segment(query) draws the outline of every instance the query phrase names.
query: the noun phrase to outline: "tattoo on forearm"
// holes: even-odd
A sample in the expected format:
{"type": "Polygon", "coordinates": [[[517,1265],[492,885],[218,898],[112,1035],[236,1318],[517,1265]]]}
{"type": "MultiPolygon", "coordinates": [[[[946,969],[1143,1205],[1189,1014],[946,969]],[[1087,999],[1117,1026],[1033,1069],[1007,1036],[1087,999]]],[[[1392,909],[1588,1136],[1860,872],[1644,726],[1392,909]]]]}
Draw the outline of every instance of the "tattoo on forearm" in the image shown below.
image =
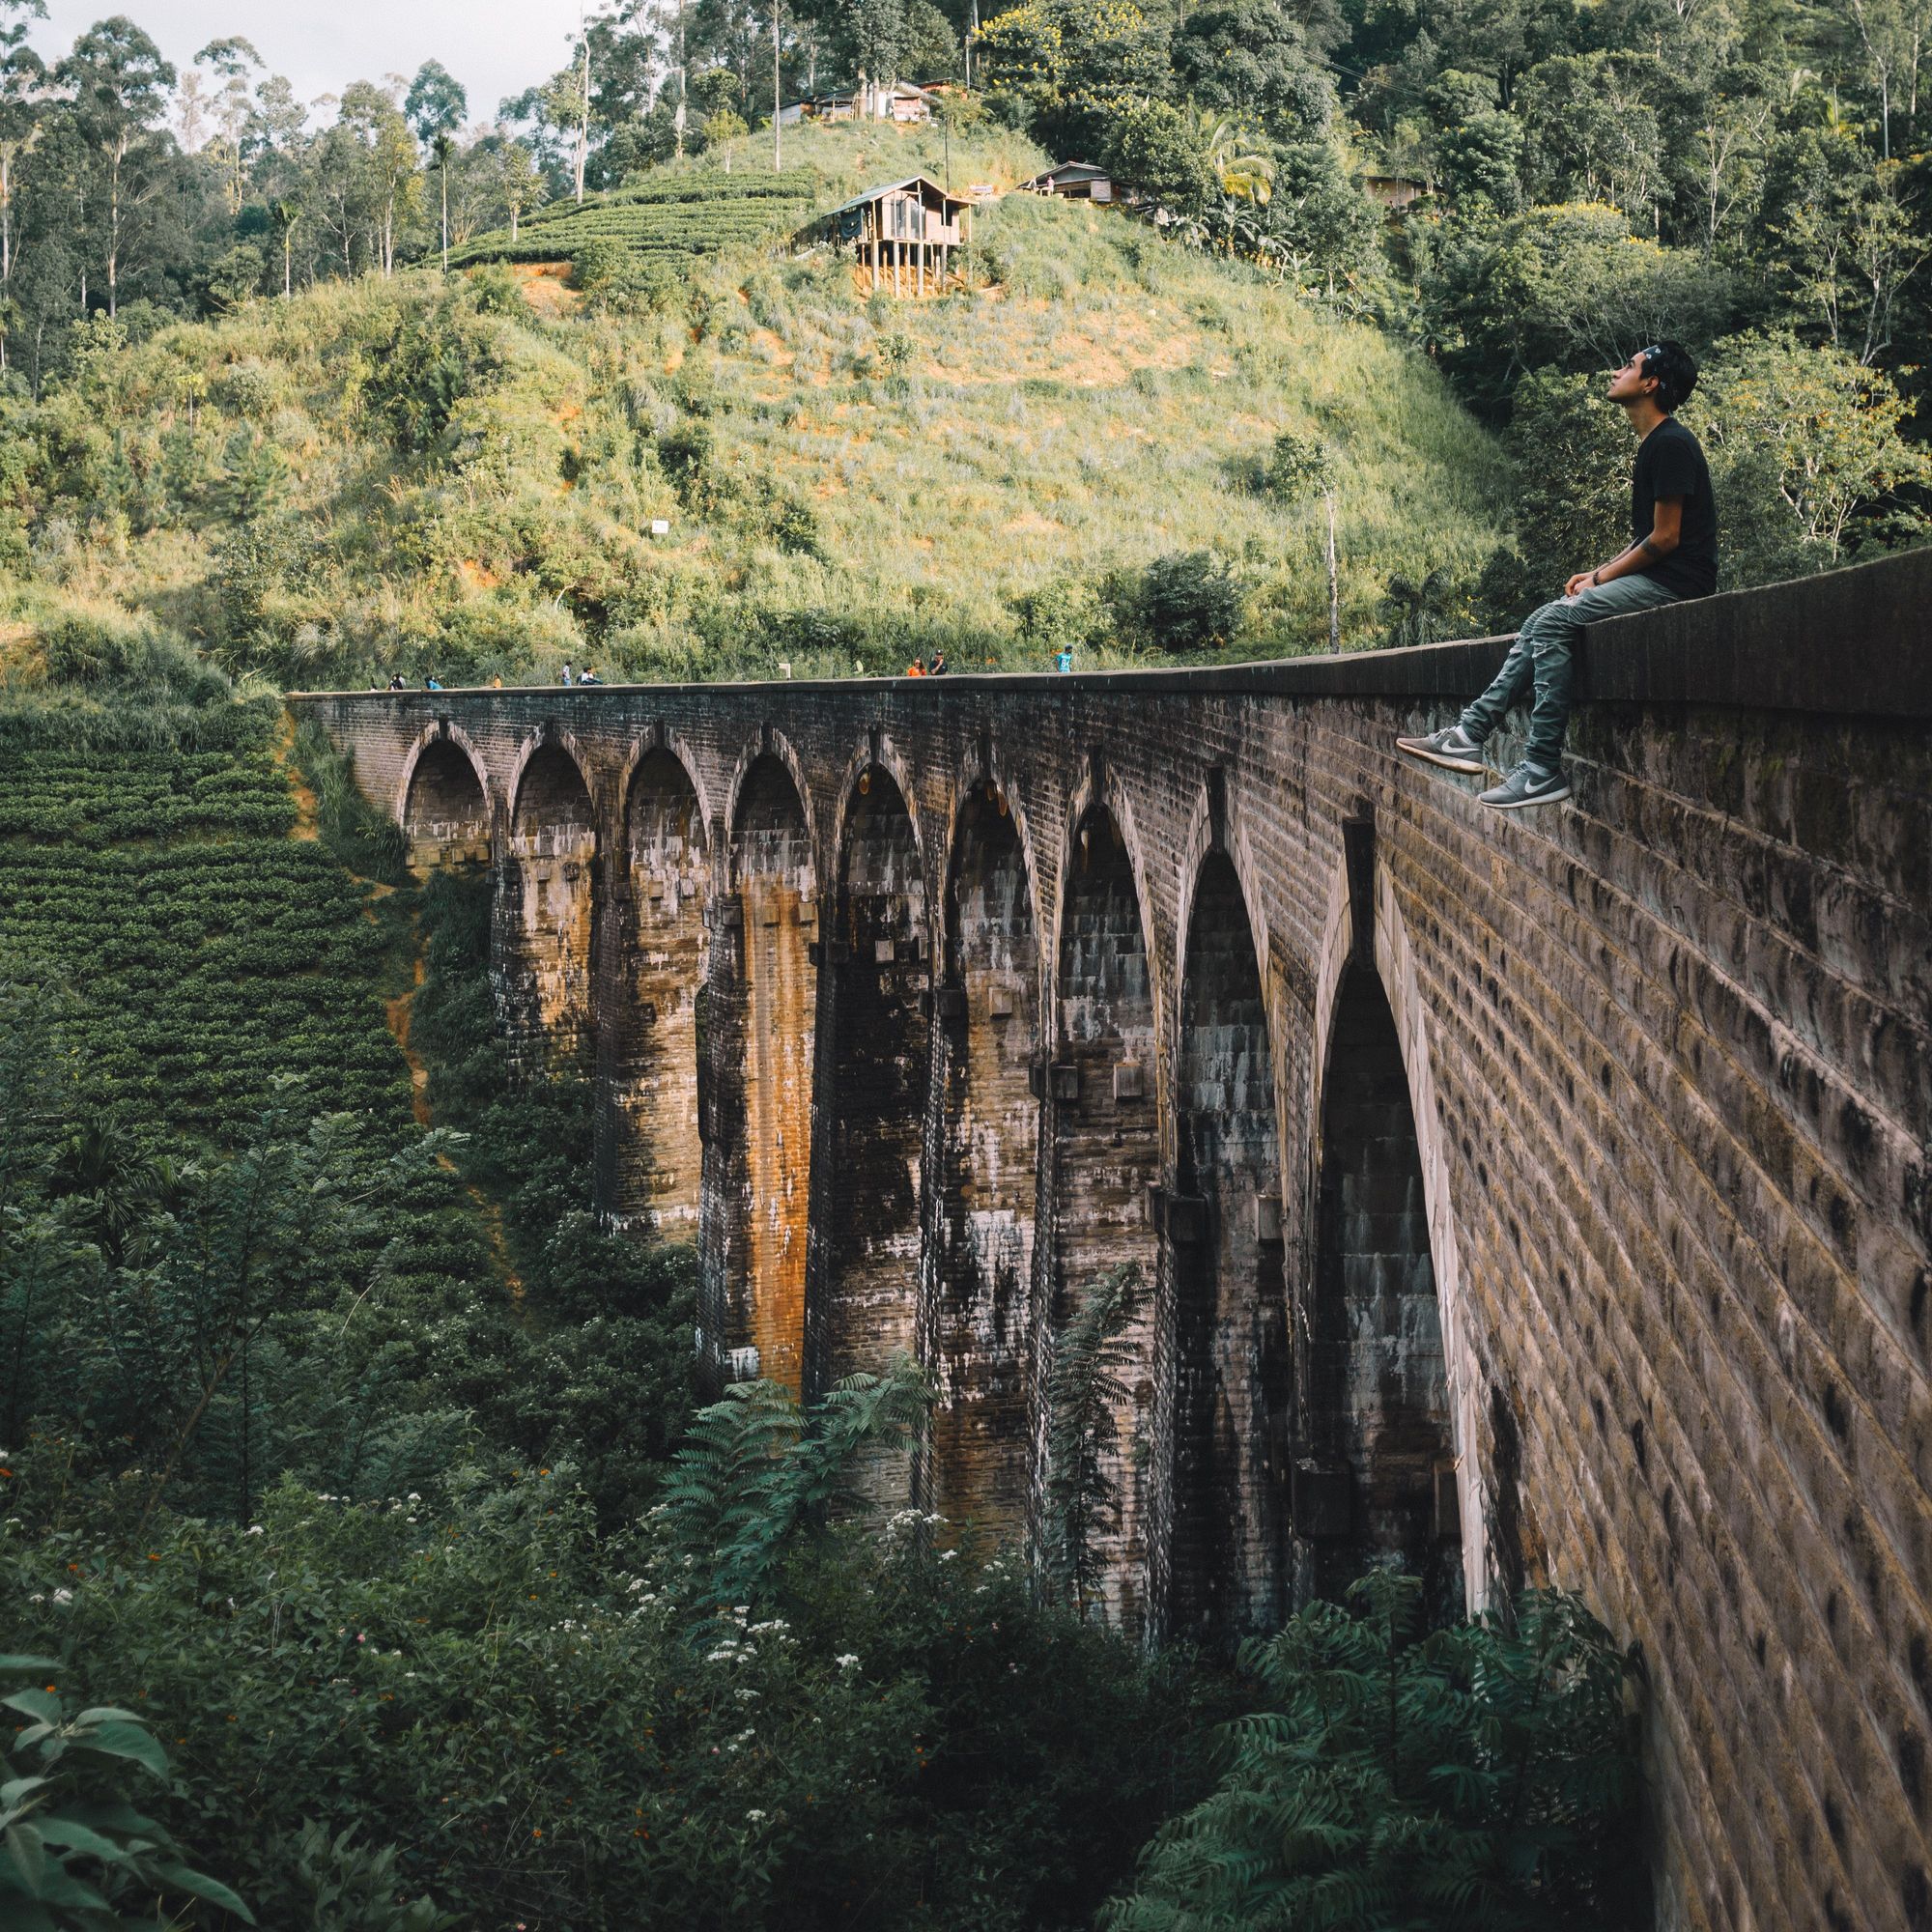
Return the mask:
{"type": "Polygon", "coordinates": [[[1636,548],[1644,554],[1654,556],[1662,554],[1655,545],[1651,537],[1647,536],[1638,541],[1636,548]]]}

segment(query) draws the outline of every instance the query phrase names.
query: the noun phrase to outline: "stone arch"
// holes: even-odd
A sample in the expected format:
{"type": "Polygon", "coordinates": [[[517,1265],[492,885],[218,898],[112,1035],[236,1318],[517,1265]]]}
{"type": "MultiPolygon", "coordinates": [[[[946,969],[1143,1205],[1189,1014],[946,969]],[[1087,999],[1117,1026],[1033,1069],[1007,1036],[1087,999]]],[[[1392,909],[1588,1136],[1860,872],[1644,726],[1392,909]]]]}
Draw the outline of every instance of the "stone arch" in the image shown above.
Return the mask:
{"type": "Polygon", "coordinates": [[[1268,1012],[1246,896],[1232,857],[1217,845],[1208,850],[1189,884],[1175,1076],[1175,1187],[1165,1218],[1173,1311],[1173,1487],[1168,1629],[1199,1641],[1225,1642],[1245,1631],[1277,1625],[1285,1607],[1283,1468],[1292,1383],[1280,1205],[1279,1147],[1268,1012]]]}
{"type": "Polygon", "coordinates": [[[590,762],[575,734],[545,724],[529,735],[521,745],[509,778],[507,794],[513,837],[520,820],[535,821],[535,817],[548,810],[556,792],[569,792],[572,774],[582,794],[581,806],[572,805],[594,829],[596,814],[595,794],[590,762]],[[533,766],[536,771],[536,791],[528,796],[533,766]]]}
{"type": "Polygon", "coordinates": [[[945,895],[943,979],[937,997],[941,1133],[935,1206],[935,1301],[930,1352],[941,1389],[932,1441],[935,1504],[943,1515],[1012,1536],[1024,1525],[1039,1109],[1034,1070],[1039,1029],[1039,947],[1035,880],[1014,805],[990,775],[968,788],[955,807],[945,895]]]}
{"type": "Polygon", "coordinates": [[[1158,968],[1161,952],[1152,898],[1147,888],[1150,872],[1132,801],[1117,784],[1090,770],[1071,793],[1060,837],[1062,859],[1047,958],[1057,963],[1050,991],[1056,1000],[1060,989],[1057,964],[1064,952],[1069,867],[1081,858],[1080,835],[1097,810],[1110,824],[1116,844],[1124,851],[1138,908],[1141,949],[1149,964],[1149,990],[1156,1037],[1168,1006],[1158,968]]]}
{"type": "MultiPolygon", "coordinates": [[[[1495,1567],[1491,1520],[1498,1513],[1483,1472],[1478,1445],[1486,1439],[1479,1420],[1487,1381],[1463,1293],[1458,1221],[1449,1188],[1450,1166],[1435,1088],[1428,1004],[1422,992],[1407,927],[1401,916],[1388,867],[1377,865],[1375,944],[1378,969],[1389,998],[1406,1066],[1420,1154],[1432,1257],[1439,1306],[1455,1458],[1455,1480],[1465,1604],[1473,1612],[1492,1602],[1503,1572],[1495,1567]]],[[[1520,1512],[1528,1538],[1538,1540],[1524,1502],[1520,1512]]]]}
{"type": "Polygon", "coordinates": [[[1091,1543],[1110,1613],[1137,1627],[1147,1611],[1148,1556],[1145,1498],[1135,1445],[1152,1420],[1151,1314],[1159,1255],[1151,1203],[1161,1177],[1160,1130],[1155,1094],[1156,998],[1148,910],[1124,828],[1112,806],[1090,793],[1073,824],[1063,867],[1056,931],[1055,1042],[1046,1079],[1055,1202],[1049,1310],[1056,1339],[1090,1285],[1116,1267],[1132,1265],[1144,1284],[1142,1310],[1126,1339],[1141,1365],[1113,1415],[1104,1463],[1120,1505],[1091,1543]]]}
{"type": "Polygon", "coordinates": [[[1332,1598],[1377,1555],[1399,1554],[1423,1577],[1432,1616],[1450,1616],[1482,1602],[1482,1524],[1475,1509],[1468,1352],[1456,1293],[1457,1261],[1423,1018],[1408,944],[1385,867],[1373,863],[1344,871],[1333,895],[1318,978],[1309,1183],[1311,1237],[1303,1294],[1292,1504],[1301,1589],[1332,1598]]]}
{"type": "MultiPolygon", "coordinates": [[[[724,792],[725,859],[728,867],[727,888],[737,889],[738,832],[745,821],[748,792],[756,779],[760,793],[769,794],[772,781],[771,766],[775,764],[789,782],[792,802],[804,831],[804,863],[815,876],[819,870],[817,835],[812,793],[806,766],[797,750],[785,735],[768,726],[740,754],[724,792]]],[[[768,802],[753,801],[753,813],[767,810],[768,802]]]]}
{"type": "Polygon", "coordinates": [[[660,724],[653,727],[632,747],[617,788],[623,810],[628,814],[632,793],[641,765],[666,755],[678,766],[697,804],[696,826],[708,853],[712,836],[712,804],[703,776],[703,765],[684,736],[660,724]]]}
{"type": "Polygon", "coordinates": [[[844,865],[852,817],[875,803],[870,786],[882,775],[895,789],[911,832],[913,852],[923,878],[924,867],[924,840],[920,828],[917,804],[918,790],[914,770],[888,733],[875,732],[852,753],[840,777],[832,825],[832,847],[836,870],[844,865]],[[860,779],[867,779],[867,789],[860,790],[860,779]]]}
{"type": "Polygon", "coordinates": [[[721,901],[713,938],[711,977],[696,1006],[703,1148],[705,1324],[734,1376],[764,1376],[802,1393],[805,1376],[805,1293],[810,1205],[817,985],[817,885],[807,796],[793,775],[797,759],[774,739],[770,749],[753,753],[734,776],[730,793],[726,894],[721,901]]]}
{"type": "MultiPolygon", "coordinates": [[[[814,1345],[827,1383],[857,1372],[880,1373],[896,1353],[912,1350],[920,1255],[925,1106],[930,1076],[930,923],[919,841],[904,791],[887,765],[867,761],[856,774],[838,810],[838,873],[826,962],[830,974],[823,1210],[824,1295],[810,1312],[814,1345]]],[[[865,1481],[883,1499],[903,1499],[911,1469],[903,1452],[872,1458],[865,1481]]]]}
{"type": "MultiPolygon", "coordinates": [[[[1006,805],[1015,833],[1031,896],[1031,913],[1037,932],[1048,931],[1050,915],[1044,899],[1044,875],[1039,863],[1031,813],[1016,775],[1004,768],[996,743],[989,738],[978,751],[959,760],[955,769],[952,806],[947,826],[944,848],[949,867],[956,862],[963,821],[990,783],[1006,805]]],[[[949,917],[952,902],[949,894],[942,892],[939,911],[943,924],[939,944],[943,951],[952,935],[943,923],[949,917]]],[[[1044,959],[1048,949],[1039,949],[1044,959]]]]}
{"type": "Polygon", "coordinates": [[[523,749],[512,782],[508,849],[498,895],[499,956],[505,963],[504,1021],[515,1058],[521,1061],[579,1057],[592,1036],[591,972],[597,906],[595,808],[581,757],[573,746],[557,736],[538,732],[523,749]]]}
{"type": "Polygon", "coordinates": [[[485,766],[473,743],[463,728],[445,721],[424,728],[407,753],[395,797],[394,815],[408,841],[411,866],[487,862],[491,848],[491,803],[485,766]]]}
{"type": "Polygon", "coordinates": [[[702,1165],[696,1094],[698,996],[703,980],[709,855],[703,801],[688,764],[666,744],[640,746],[625,776],[616,902],[621,910],[622,942],[616,963],[620,993],[603,1035],[607,1058],[602,1092],[607,1126],[601,1193],[619,1227],[642,1226],[669,1239],[693,1239],[697,1235],[702,1165]]]}

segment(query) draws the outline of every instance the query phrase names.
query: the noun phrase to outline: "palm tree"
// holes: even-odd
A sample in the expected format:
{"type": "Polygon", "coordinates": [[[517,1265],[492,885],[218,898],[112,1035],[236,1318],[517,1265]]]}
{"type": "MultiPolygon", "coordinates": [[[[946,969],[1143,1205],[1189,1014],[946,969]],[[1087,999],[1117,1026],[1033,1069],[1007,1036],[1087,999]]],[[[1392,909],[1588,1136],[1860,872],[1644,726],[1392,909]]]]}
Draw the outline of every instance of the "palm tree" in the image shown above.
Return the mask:
{"type": "Polygon", "coordinates": [[[1390,648],[1432,642],[1453,627],[1455,580],[1449,570],[1438,566],[1418,581],[1401,574],[1392,575],[1386,584],[1381,610],[1386,626],[1384,640],[1390,648]]]}
{"type": "Polygon", "coordinates": [[[271,222],[279,238],[284,260],[284,298],[292,294],[292,251],[293,236],[304,211],[298,199],[287,195],[270,202],[269,211],[271,222]]]}
{"type": "Polygon", "coordinates": [[[439,168],[440,194],[441,265],[443,272],[447,274],[449,244],[448,180],[449,163],[456,151],[456,142],[448,129],[439,129],[432,139],[432,150],[439,168]]]}
{"type": "Polygon", "coordinates": [[[1210,110],[1203,110],[1198,118],[1203,149],[1226,197],[1265,208],[1272,192],[1273,165],[1271,158],[1249,148],[1247,131],[1210,110]]]}

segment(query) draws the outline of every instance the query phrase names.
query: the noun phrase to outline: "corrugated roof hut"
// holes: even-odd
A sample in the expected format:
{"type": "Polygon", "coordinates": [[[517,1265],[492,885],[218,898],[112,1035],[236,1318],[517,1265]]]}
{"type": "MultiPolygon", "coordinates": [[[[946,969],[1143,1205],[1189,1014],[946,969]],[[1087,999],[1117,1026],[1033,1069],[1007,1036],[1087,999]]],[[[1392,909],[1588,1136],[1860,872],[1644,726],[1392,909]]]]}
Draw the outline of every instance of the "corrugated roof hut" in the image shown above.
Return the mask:
{"type": "Polygon", "coordinates": [[[1051,196],[1091,200],[1096,202],[1112,202],[1115,198],[1114,183],[1108,170],[1095,164],[1069,161],[1061,163],[1023,184],[1027,190],[1051,196]]]}
{"type": "Polygon", "coordinates": [[[955,253],[967,241],[961,220],[972,204],[967,197],[950,192],[921,174],[870,189],[813,219],[798,232],[798,240],[820,240],[854,247],[874,290],[889,287],[895,296],[943,292],[952,272],[955,253]]]}

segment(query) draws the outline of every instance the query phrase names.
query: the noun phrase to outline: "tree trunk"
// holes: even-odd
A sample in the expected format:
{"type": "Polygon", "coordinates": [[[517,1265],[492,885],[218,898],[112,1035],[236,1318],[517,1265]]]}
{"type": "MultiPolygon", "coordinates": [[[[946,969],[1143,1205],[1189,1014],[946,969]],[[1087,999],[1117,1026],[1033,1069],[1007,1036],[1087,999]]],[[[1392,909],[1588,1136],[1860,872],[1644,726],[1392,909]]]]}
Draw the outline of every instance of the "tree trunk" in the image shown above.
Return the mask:
{"type": "Polygon", "coordinates": [[[587,153],[587,133],[590,105],[590,63],[587,28],[583,37],[582,59],[582,85],[581,114],[575,156],[575,199],[580,206],[583,198],[587,153]]]}
{"type": "Polygon", "coordinates": [[[116,140],[109,179],[109,234],[106,266],[108,292],[108,316],[111,321],[117,314],[118,281],[118,263],[120,233],[120,165],[125,152],[126,138],[124,134],[116,140]]]}
{"type": "Polygon", "coordinates": [[[1329,596],[1329,647],[1331,652],[1339,650],[1339,581],[1337,559],[1335,497],[1331,488],[1325,495],[1327,529],[1326,552],[1329,596]]]}

